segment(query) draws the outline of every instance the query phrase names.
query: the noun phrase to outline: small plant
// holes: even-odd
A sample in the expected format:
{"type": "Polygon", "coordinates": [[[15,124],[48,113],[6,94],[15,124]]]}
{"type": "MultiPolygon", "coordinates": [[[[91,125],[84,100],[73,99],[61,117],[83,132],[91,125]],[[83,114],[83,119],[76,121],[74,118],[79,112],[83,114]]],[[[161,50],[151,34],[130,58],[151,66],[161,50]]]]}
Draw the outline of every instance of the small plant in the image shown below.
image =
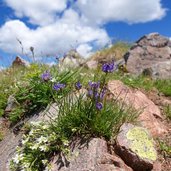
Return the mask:
{"type": "Polygon", "coordinates": [[[3,139],[3,134],[0,130],[0,141],[4,140],[3,139]]]}
{"type": "Polygon", "coordinates": [[[168,105],[164,107],[164,112],[167,118],[167,119],[171,120],[171,105],[168,105]]]}
{"type": "MultiPolygon", "coordinates": [[[[21,146],[17,148],[17,152],[15,156],[11,162],[11,169],[15,171],[21,170],[30,171],[40,171],[44,169],[48,169],[50,167],[48,163],[55,153],[68,153],[68,145],[71,139],[75,137],[81,137],[83,136],[88,138],[93,137],[103,137],[107,140],[109,140],[116,135],[121,125],[125,122],[130,122],[134,120],[136,116],[134,111],[129,109],[123,108],[123,105],[119,104],[115,99],[107,100],[108,94],[109,93],[106,85],[106,81],[107,75],[114,71],[115,67],[114,62],[110,63],[107,63],[102,66],[102,76],[96,75],[93,81],[89,81],[87,85],[84,87],[80,81],[75,82],[74,85],[68,84],[68,78],[73,78],[67,74],[62,77],[55,78],[55,81],[52,81],[52,77],[50,73],[46,71],[41,76],[41,81],[36,78],[37,82],[36,83],[34,78],[33,90],[35,91],[30,99],[30,92],[33,91],[28,91],[25,96],[19,96],[18,100],[21,104],[21,100],[29,99],[33,101],[36,95],[36,102],[38,101],[37,96],[39,95],[36,91],[47,94],[47,90],[57,104],[59,109],[57,115],[57,117],[50,120],[50,125],[41,124],[35,125],[33,124],[29,134],[24,136],[22,142],[21,146]],[[81,93],[81,89],[86,91],[83,93],[81,93]],[[40,87],[43,86],[43,89],[40,87]],[[97,79],[98,77],[99,81],[97,79]]],[[[42,95],[40,100],[44,100],[46,96],[42,95]]],[[[40,105],[45,104],[41,101],[40,105]]]]}
{"type": "Polygon", "coordinates": [[[29,133],[26,135],[24,135],[20,145],[16,149],[16,153],[12,160],[11,159],[10,166],[11,170],[18,171],[18,170],[31,171],[41,171],[45,169],[50,171],[50,165],[48,164],[52,156],[56,153],[60,151],[67,153],[67,151],[68,141],[61,137],[57,133],[52,130],[48,124],[44,124],[40,122],[41,123],[31,123],[29,133]]]}
{"type": "Polygon", "coordinates": [[[156,80],[154,84],[155,87],[166,96],[171,96],[171,80],[156,80]]]}
{"type": "Polygon", "coordinates": [[[162,153],[163,153],[165,157],[171,157],[171,146],[168,145],[164,142],[159,140],[158,142],[159,142],[160,149],[162,153]]]}
{"type": "Polygon", "coordinates": [[[33,74],[27,76],[28,81],[26,86],[23,87],[23,85],[18,85],[18,90],[15,94],[16,99],[19,104],[19,106],[12,111],[9,115],[9,119],[13,124],[25,117],[27,117],[32,114],[36,111],[43,109],[45,109],[48,104],[52,102],[58,101],[58,99],[64,96],[70,91],[70,82],[72,82],[74,76],[76,76],[76,72],[65,72],[60,74],[53,72],[53,74],[51,74],[51,72],[46,70],[42,73],[38,72],[34,72],[33,74]],[[65,84],[69,85],[64,89],[65,85],[65,84]]]}

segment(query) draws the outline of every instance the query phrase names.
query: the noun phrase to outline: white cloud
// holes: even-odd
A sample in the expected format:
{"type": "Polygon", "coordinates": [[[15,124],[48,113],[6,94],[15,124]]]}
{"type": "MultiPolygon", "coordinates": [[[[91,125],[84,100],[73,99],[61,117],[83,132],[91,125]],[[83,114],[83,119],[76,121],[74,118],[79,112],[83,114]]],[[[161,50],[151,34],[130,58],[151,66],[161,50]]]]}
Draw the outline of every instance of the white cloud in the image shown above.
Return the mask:
{"type": "Polygon", "coordinates": [[[0,66],[0,71],[4,70],[5,68],[6,67],[0,66]]]}
{"type": "Polygon", "coordinates": [[[162,0],[106,0],[108,1],[102,0],[81,0],[77,1],[77,7],[79,8],[82,15],[88,19],[86,20],[92,24],[102,24],[106,23],[110,21],[121,21],[129,23],[135,23],[152,21],[157,19],[161,19],[166,13],[166,9],[162,8],[161,1],[162,0]]]}
{"type": "Polygon", "coordinates": [[[92,50],[92,48],[93,47],[88,44],[81,44],[81,45],[77,47],[77,52],[81,54],[81,55],[85,57],[89,57],[92,53],[93,48],[92,50]]]}
{"type": "Polygon", "coordinates": [[[67,0],[5,0],[6,4],[14,10],[16,16],[20,18],[24,17],[28,17],[30,22],[37,25],[44,25],[49,24],[55,21],[57,16],[55,15],[58,13],[62,12],[67,6],[67,0]]]}
{"type": "MultiPolygon", "coordinates": [[[[32,45],[35,49],[35,53],[38,57],[42,54],[47,55],[55,55],[58,53],[63,53],[70,49],[72,45],[73,46],[84,44],[89,44],[89,42],[94,42],[95,46],[103,46],[110,40],[105,30],[95,27],[86,26],[82,24],[78,15],[74,10],[68,10],[64,13],[64,17],[60,19],[54,23],[46,26],[40,27],[34,30],[28,27],[22,22],[18,20],[14,20],[6,22],[0,29],[0,38],[1,36],[0,49],[1,49],[7,52],[14,53],[21,53],[21,47],[17,41],[17,37],[21,41],[24,47],[24,50],[27,54],[29,51],[29,49],[32,45]]],[[[91,48],[87,45],[86,48],[89,49],[91,48]]],[[[85,50],[84,53],[85,55],[85,50]]]]}
{"type": "Polygon", "coordinates": [[[110,39],[104,27],[102,27],[104,23],[115,21],[121,21],[129,23],[134,23],[145,22],[160,19],[165,15],[166,9],[162,8],[160,0],[142,0],[138,1],[134,0],[110,0],[106,1],[102,0],[80,0],[76,1],[72,0],[4,0],[8,6],[12,8],[15,14],[19,18],[18,20],[9,20],[0,27],[0,49],[6,52],[21,54],[21,48],[17,38],[23,43],[25,53],[30,53],[29,49],[32,45],[35,49],[35,54],[39,57],[43,55],[54,55],[61,54],[74,47],[84,56],[90,55],[94,46],[101,47],[107,44],[110,39]],[[38,26],[36,29],[32,29],[19,19],[26,16],[32,24],[36,24],[38,26]],[[67,3],[72,1],[72,6],[67,9],[67,3]]]}

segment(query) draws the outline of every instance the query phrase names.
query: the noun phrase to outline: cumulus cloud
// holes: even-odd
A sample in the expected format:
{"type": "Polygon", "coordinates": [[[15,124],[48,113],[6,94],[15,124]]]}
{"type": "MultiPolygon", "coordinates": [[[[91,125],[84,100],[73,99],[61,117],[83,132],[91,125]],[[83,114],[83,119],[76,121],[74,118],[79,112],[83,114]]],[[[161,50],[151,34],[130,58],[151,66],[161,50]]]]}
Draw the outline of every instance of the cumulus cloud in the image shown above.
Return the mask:
{"type": "MultiPolygon", "coordinates": [[[[64,14],[63,18],[60,19],[54,23],[46,26],[40,27],[36,29],[31,29],[25,25],[26,24],[18,20],[12,20],[5,23],[0,29],[0,38],[1,36],[0,49],[1,49],[7,52],[14,53],[21,53],[21,48],[16,39],[20,39],[24,47],[24,51],[28,54],[30,46],[34,46],[36,55],[38,56],[42,54],[47,55],[54,55],[58,53],[63,53],[72,48],[70,46],[79,46],[82,44],[86,44],[90,42],[94,42],[96,46],[103,46],[110,40],[105,30],[97,27],[93,27],[82,25],[81,21],[78,15],[75,11],[71,10],[67,10],[64,14]]],[[[85,50],[81,48],[84,54],[85,56],[85,50]]],[[[86,45],[87,51],[90,47],[88,49],[86,45]]]]}
{"type": "Polygon", "coordinates": [[[73,47],[75,47],[83,56],[87,56],[91,54],[94,47],[100,48],[108,43],[110,39],[103,25],[110,21],[121,21],[129,23],[134,23],[145,22],[160,19],[165,15],[166,9],[162,8],[161,1],[159,0],[143,0],[139,1],[133,0],[108,0],[107,2],[103,0],[81,0],[77,1],[73,0],[4,0],[5,3],[14,10],[14,13],[19,19],[6,21],[0,28],[0,49],[6,52],[21,54],[21,47],[17,39],[23,42],[22,43],[26,54],[30,53],[29,49],[32,45],[34,47],[36,56],[49,55],[55,55],[58,53],[62,54],[73,47]],[[21,20],[24,17],[28,18],[28,22],[37,25],[36,29],[29,27],[21,20]],[[68,2],[72,3],[70,7],[68,7],[68,2]]]}
{"type": "Polygon", "coordinates": [[[135,23],[152,21],[157,19],[161,19],[166,13],[166,9],[162,8],[161,1],[162,0],[110,0],[106,1],[102,0],[80,0],[78,1],[77,2],[77,6],[81,13],[83,17],[86,17],[88,22],[97,24],[102,24],[106,23],[110,21],[121,21],[129,23],[135,23]]]}
{"type": "Polygon", "coordinates": [[[24,17],[28,17],[30,22],[37,25],[44,25],[49,24],[55,21],[57,17],[57,14],[63,11],[67,6],[67,0],[5,0],[6,4],[14,10],[16,16],[20,18],[24,17]]]}
{"type": "Polygon", "coordinates": [[[88,57],[92,54],[92,46],[91,46],[88,44],[82,44],[77,47],[77,52],[81,54],[83,55],[81,56],[88,57]]]}

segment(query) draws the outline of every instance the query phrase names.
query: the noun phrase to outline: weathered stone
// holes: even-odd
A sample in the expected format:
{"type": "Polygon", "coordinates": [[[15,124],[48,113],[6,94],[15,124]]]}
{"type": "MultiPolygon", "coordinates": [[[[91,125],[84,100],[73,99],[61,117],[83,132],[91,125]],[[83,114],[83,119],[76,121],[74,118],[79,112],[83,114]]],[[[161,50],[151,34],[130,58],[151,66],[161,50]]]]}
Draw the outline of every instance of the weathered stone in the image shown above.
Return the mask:
{"type": "Polygon", "coordinates": [[[86,64],[85,64],[88,69],[96,69],[98,66],[98,62],[94,60],[89,60],[91,61],[86,62],[86,64]]]}
{"type": "Polygon", "coordinates": [[[83,57],[75,50],[73,50],[69,51],[62,59],[59,60],[58,68],[59,66],[59,71],[62,71],[76,68],[82,66],[85,61],[83,57]]]}
{"type": "Polygon", "coordinates": [[[167,132],[167,127],[166,129],[165,125],[159,120],[163,118],[160,111],[159,107],[154,104],[151,100],[147,98],[147,96],[140,91],[138,90],[133,90],[122,83],[121,81],[116,80],[114,81],[110,81],[108,84],[108,88],[111,93],[120,100],[124,102],[127,105],[132,107],[137,110],[140,114],[138,118],[138,120],[142,125],[143,126],[147,128],[153,136],[157,136],[162,135],[162,134],[167,132]]]}
{"type": "Polygon", "coordinates": [[[166,79],[171,77],[171,47],[169,46],[170,42],[169,38],[162,36],[157,33],[153,33],[148,35],[144,36],[137,41],[133,46],[124,56],[124,58],[127,64],[127,70],[131,73],[138,75],[142,74],[146,69],[150,69],[151,71],[151,75],[153,78],[157,78],[166,79]]]}
{"type": "Polygon", "coordinates": [[[7,104],[5,111],[5,114],[7,114],[11,112],[15,107],[16,109],[17,103],[18,105],[17,101],[13,95],[11,95],[8,97],[7,104]]]}
{"type": "Polygon", "coordinates": [[[20,57],[18,55],[12,63],[12,65],[13,67],[18,66],[23,66],[28,67],[29,66],[29,62],[28,62],[20,57]]]}
{"type": "Polygon", "coordinates": [[[109,154],[107,149],[107,145],[106,141],[98,138],[94,138],[88,142],[81,143],[81,142],[74,144],[74,147],[71,154],[70,159],[67,163],[64,157],[65,156],[57,156],[55,160],[52,163],[52,170],[55,171],[59,171],[57,170],[64,171],[103,171],[101,170],[108,171],[132,171],[132,169],[125,165],[125,163],[118,157],[109,154]]]}
{"type": "Polygon", "coordinates": [[[151,170],[153,169],[153,165],[157,158],[157,153],[154,146],[153,140],[149,135],[146,129],[145,129],[141,127],[135,126],[131,124],[123,124],[120,129],[119,133],[116,140],[117,146],[117,152],[119,155],[125,162],[128,165],[135,171],[140,171],[151,170]]]}

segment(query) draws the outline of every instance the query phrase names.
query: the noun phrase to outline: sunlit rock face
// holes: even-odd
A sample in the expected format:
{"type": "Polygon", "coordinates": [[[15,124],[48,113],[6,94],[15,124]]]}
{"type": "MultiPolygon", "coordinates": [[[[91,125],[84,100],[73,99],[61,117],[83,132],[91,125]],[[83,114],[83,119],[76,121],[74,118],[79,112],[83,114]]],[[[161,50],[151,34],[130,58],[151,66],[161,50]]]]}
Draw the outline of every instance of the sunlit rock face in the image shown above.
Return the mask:
{"type": "Polygon", "coordinates": [[[138,75],[142,74],[149,75],[154,78],[158,78],[165,79],[171,78],[171,42],[169,38],[162,36],[157,33],[152,33],[144,36],[137,41],[124,56],[127,66],[127,70],[131,73],[138,75]]]}

